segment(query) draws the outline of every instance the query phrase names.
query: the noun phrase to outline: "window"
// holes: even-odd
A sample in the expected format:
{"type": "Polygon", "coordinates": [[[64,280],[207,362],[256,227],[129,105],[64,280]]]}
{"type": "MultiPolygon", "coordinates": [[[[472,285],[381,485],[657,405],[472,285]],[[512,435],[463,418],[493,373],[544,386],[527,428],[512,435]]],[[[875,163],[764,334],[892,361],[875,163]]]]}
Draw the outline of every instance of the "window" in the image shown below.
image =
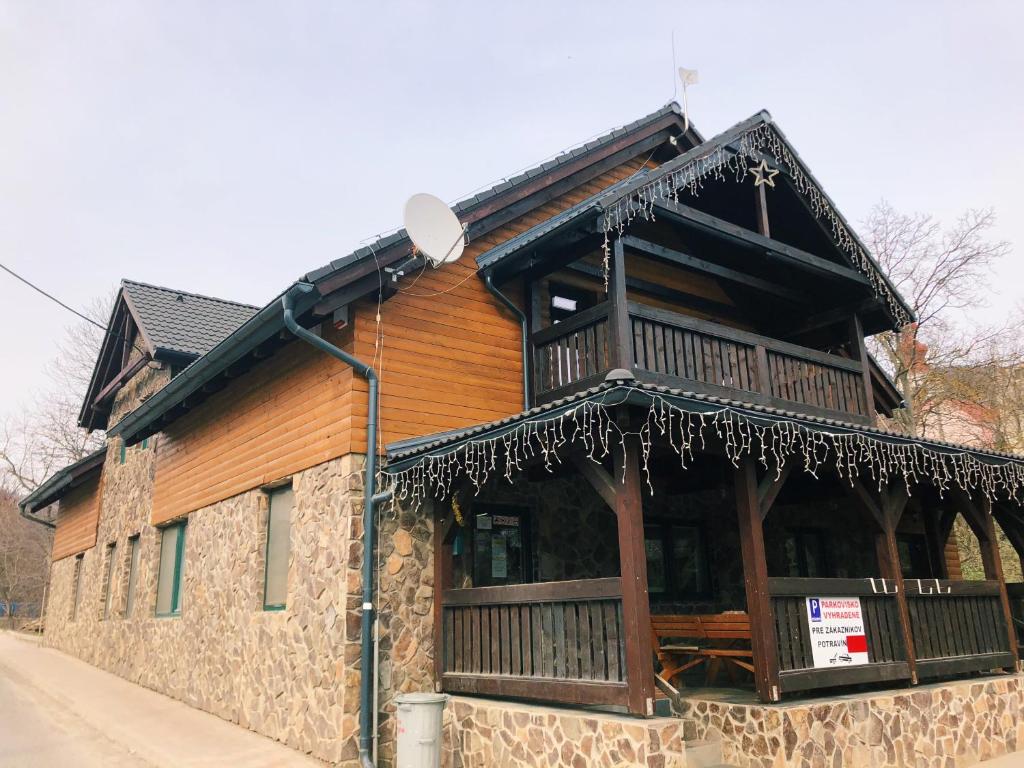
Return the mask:
{"type": "Polygon", "coordinates": [[[160,557],[157,590],[156,616],[180,616],[185,536],[185,522],[179,522],[163,529],[161,535],[160,557]]]}
{"type": "Polygon", "coordinates": [[[139,535],[134,535],[128,539],[128,577],[126,591],[124,614],[128,618],[132,612],[135,599],[135,594],[139,568],[141,547],[139,535]]]}
{"type": "Polygon", "coordinates": [[[913,534],[901,534],[896,537],[902,575],[905,578],[931,578],[935,576],[928,554],[927,540],[923,535],[913,534]]]}
{"type": "Polygon", "coordinates": [[[703,530],[698,526],[677,524],[666,521],[653,521],[645,525],[645,546],[647,565],[649,593],[665,600],[708,596],[709,590],[708,565],[703,530]]]}
{"type": "Polygon", "coordinates": [[[527,583],[531,580],[529,546],[529,510],[523,507],[489,504],[475,504],[473,508],[474,518],[474,571],[473,586],[491,586],[527,583]]]}
{"type": "Polygon", "coordinates": [[[264,610],[280,610],[285,609],[287,598],[290,539],[290,519],[294,503],[294,495],[291,485],[273,490],[269,493],[269,505],[265,559],[264,610]]]}
{"type": "Polygon", "coordinates": [[[84,558],[84,554],[78,554],[75,559],[73,578],[73,589],[72,591],[73,599],[71,611],[71,621],[76,620],[81,599],[82,585],[82,571],[84,558]]]}
{"type": "Polygon", "coordinates": [[[114,579],[116,570],[116,556],[117,546],[116,542],[112,542],[106,547],[107,563],[103,617],[104,620],[109,619],[112,599],[114,579]]]}
{"type": "Polygon", "coordinates": [[[830,575],[825,554],[825,543],[823,535],[820,531],[804,529],[790,529],[786,534],[784,545],[784,551],[787,575],[793,577],[826,577],[830,575]]]}

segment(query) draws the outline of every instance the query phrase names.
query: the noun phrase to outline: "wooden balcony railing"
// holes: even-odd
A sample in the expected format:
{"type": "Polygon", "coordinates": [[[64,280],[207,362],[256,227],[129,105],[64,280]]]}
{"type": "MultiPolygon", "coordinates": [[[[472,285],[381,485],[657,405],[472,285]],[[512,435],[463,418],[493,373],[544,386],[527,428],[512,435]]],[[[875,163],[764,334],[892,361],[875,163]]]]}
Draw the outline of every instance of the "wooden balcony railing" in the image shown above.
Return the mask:
{"type": "Polygon", "coordinates": [[[628,696],[620,578],[597,579],[508,586],[445,590],[442,597],[443,647],[442,683],[444,691],[534,699],[544,701],[583,704],[625,704],[628,696]]]}
{"type": "Polygon", "coordinates": [[[895,582],[876,579],[769,578],[769,593],[775,618],[779,668],[779,685],[782,693],[816,688],[909,679],[911,675],[900,627],[895,582]],[[861,605],[870,660],[868,664],[823,668],[815,666],[813,661],[807,607],[807,597],[859,597],[861,605]]]}
{"type": "Polygon", "coordinates": [[[999,581],[915,580],[906,580],[906,591],[919,677],[936,677],[1010,667],[1014,665],[1001,599],[999,581]]]}
{"type": "Polygon", "coordinates": [[[625,333],[618,335],[611,326],[615,316],[608,301],[534,334],[534,391],[539,402],[550,401],[595,384],[618,362],[631,366],[639,379],[752,402],[869,424],[871,409],[867,400],[862,366],[860,362],[634,302],[628,302],[625,333]],[[615,338],[626,338],[629,348],[623,352],[615,348],[615,338]]]}

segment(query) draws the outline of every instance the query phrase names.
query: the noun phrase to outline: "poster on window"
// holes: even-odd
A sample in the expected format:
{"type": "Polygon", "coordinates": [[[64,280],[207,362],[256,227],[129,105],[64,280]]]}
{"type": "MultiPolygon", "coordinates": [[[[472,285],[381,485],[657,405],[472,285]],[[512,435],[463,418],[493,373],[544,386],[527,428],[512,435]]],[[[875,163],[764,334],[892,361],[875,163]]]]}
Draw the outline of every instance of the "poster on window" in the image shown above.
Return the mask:
{"type": "Polygon", "coordinates": [[[505,579],[508,575],[508,555],[505,537],[500,535],[493,535],[491,539],[491,577],[495,579],[505,579]]]}
{"type": "Polygon", "coordinates": [[[807,597],[806,601],[808,622],[814,668],[832,668],[870,663],[861,602],[858,597],[807,597]]]}

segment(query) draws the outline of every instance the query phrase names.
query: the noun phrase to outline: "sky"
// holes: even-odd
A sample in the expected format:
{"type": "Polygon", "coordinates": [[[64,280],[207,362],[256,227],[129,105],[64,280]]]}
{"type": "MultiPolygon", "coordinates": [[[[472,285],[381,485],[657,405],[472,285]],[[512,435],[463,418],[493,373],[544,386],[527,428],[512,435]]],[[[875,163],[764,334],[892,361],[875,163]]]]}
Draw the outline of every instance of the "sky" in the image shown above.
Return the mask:
{"type": "MultiPolygon", "coordinates": [[[[691,118],[706,137],[767,108],[845,216],[856,225],[883,198],[900,210],[952,220],[967,208],[994,208],[999,220],[994,236],[1013,246],[993,278],[998,291],[978,316],[995,322],[1024,299],[1022,212],[1024,205],[1024,46],[1020,42],[1024,5],[1011,2],[603,2],[427,3],[257,2],[0,0],[0,261],[78,309],[115,292],[122,277],[263,305],[295,278],[400,225],[404,200],[423,190],[453,202],[600,133],[655,111],[674,97],[673,34],[676,64],[699,70],[701,82],[688,91],[691,118]]],[[[47,381],[44,369],[72,316],[0,272],[0,418],[21,408],[47,381]]]]}

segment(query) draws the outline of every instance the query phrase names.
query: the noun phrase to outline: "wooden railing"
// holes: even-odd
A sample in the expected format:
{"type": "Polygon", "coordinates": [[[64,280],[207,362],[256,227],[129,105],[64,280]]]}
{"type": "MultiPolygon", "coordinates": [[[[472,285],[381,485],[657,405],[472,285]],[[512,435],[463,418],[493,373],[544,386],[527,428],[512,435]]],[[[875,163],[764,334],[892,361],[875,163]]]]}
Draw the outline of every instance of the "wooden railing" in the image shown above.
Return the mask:
{"type": "Polygon", "coordinates": [[[608,328],[609,302],[605,302],[541,331],[533,335],[533,369],[534,389],[535,393],[545,393],[576,385],[599,376],[611,368],[608,347],[608,328]]]}
{"type": "Polygon", "coordinates": [[[624,704],[628,695],[620,578],[598,579],[509,586],[446,590],[442,595],[443,691],[503,696],[579,704],[624,704]]]}
{"type": "Polygon", "coordinates": [[[1012,667],[1014,662],[1001,601],[999,581],[927,580],[906,580],[906,592],[918,672],[920,677],[935,677],[1012,667]]]}
{"type": "Polygon", "coordinates": [[[1018,647],[1024,646],[1024,583],[1007,583],[1006,586],[1009,606],[1016,635],[1018,639],[1018,647]]]}
{"type": "Polygon", "coordinates": [[[911,676],[899,623],[899,611],[895,595],[895,582],[880,579],[769,578],[768,585],[776,627],[780,691],[787,692],[817,688],[907,679],[911,676]],[[867,641],[869,663],[857,665],[838,665],[834,667],[816,667],[813,658],[808,617],[807,598],[857,597],[860,601],[867,641]]]}
{"type": "Polygon", "coordinates": [[[633,361],[636,368],[672,379],[699,383],[713,394],[722,394],[765,404],[791,408],[794,403],[801,405],[804,412],[852,416],[859,420],[868,415],[861,365],[856,361],[672,312],[630,302],[628,306],[633,342],[633,361]]]}
{"type": "Polygon", "coordinates": [[[638,303],[628,302],[627,327],[621,337],[630,348],[622,354],[616,349],[610,301],[605,302],[533,334],[533,388],[539,402],[548,401],[597,384],[617,360],[630,367],[639,379],[789,409],[796,405],[805,413],[843,418],[868,423],[869,413],[860,362],[638,303]]]}

